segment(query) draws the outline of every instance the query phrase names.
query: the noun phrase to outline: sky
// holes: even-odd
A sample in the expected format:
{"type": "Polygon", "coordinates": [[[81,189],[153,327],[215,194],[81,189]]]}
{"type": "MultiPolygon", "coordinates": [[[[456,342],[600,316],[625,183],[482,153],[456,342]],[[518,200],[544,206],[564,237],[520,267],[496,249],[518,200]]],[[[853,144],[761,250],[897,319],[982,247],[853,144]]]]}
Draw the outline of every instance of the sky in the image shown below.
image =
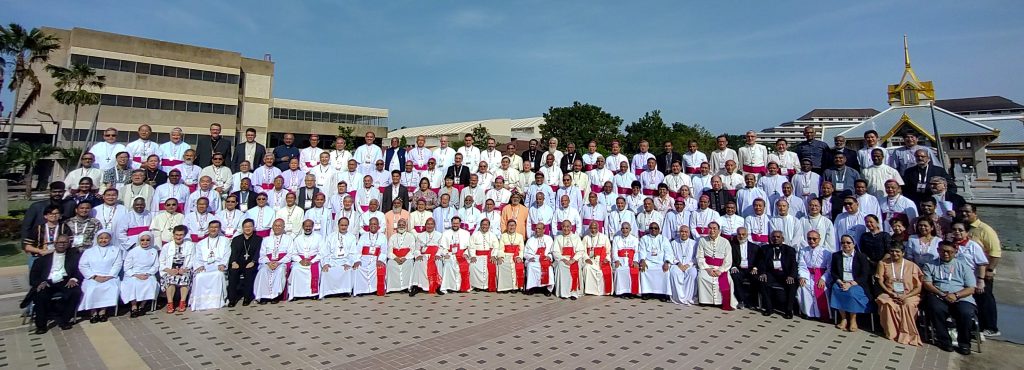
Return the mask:
{"type": "MultiPolygon", "coordinates": [[[[85,28],[240,52],[244,56],[260,59],[269,53],[275,63],[274,97],[389,108],[391,128],[494,118],[539,117],[552,106],[567,106],[576,101],[598,105],[629,123],[651,110],[660,110],[665,121],[699,124],[716,133],[764,129],[796,118],[815,108],[886,108],[886,85],[898,82],[903,70],[903,34],[909,35],[912,64],[920,79],[934,81],[938,99],[1000,95],[1024,104],[1024,2],[1018,1],[682,1],[344,1],[100,0],[94,1],[0,0],[7,20],[31,27],[85,28]]],[[[9,103],[11,93],[4,91],[3,99],[9,103]]]]}

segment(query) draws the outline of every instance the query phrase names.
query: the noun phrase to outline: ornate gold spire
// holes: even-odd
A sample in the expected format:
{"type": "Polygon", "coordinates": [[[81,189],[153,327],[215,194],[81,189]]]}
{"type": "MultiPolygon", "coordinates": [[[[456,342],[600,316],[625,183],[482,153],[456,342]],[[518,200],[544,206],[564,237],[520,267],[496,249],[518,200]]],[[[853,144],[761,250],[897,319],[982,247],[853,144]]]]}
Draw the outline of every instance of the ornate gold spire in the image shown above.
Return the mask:
{"type": "Polygon", "coordinates": [[[890,105],[899,105],[903,106],[912,105],[919,105],[927,101],[933,101],[935,97],[933,85],[931,81],[920,81],[916,75],[911,65],[908,43],[908,38],[904,34],[904,50],[905,68],[899,84],[888,86],[888,101],[890,105]]]}

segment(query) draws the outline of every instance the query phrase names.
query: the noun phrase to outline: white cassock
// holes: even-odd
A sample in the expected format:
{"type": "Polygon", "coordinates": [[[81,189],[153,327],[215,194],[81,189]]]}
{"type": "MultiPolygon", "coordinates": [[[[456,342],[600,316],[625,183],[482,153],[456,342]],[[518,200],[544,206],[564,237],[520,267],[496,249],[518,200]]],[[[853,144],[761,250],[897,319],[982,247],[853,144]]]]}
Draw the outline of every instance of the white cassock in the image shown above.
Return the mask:
{"type": "Polygon", "coordinates": [[[469,248],[467,252],[470,259],[470,283],[472,288],[490,291],[496,291],[497,285],[497,265],[492,263],[491,258],[499,252],[498,237],[490,231],[474,233],[470,238],[469,248]]]}
{"type": "Polygon", "coordinates": [[[120,190],[119,199],[123,205],[130,208],[136,198],[142,198],[144,201],[146,211],[147,210],[155,212],[155,210],[150,208],[152,204],[152,200],[155,190],[152,186],[146,183],[140,185],[128,184],[123,186],[120,190]]]}
{"type": "Polygon", "coordinates": [[[354,271],[351,267],[354,262],[353,253],[358,240],[355,236],[348,234],[341,234],[333,232],[325,238],[325,242],[321,252],[321,265],[327,270],[322,270],[319,289],[319,296],[322,300],[325,296],[339,294],[352,294],[352,279],[354,271]]]}
{"type": "Polygon", "coordinates": [[[91,167],[89,168],[78,168],[71,171],[67,174],[64,181],[68,189],[78,189],[79,182],[83,178],[88,177],[92,179],[94,189],[97,189],[101,186],[103,177],[103,170],[91,167]]]}
{"type": "MultiPolygon", "coordinates": [[[[248,178],[250,181],[250,191],[255,194],[249,195],[254,197],[256,193],[262,192],[262,189],[257,190],[257,184],[255,184],[255,180],[253,177],[253,172],[240,172],[232,174],[229,184],[229,188],[224,191],[231,193],[242,190],[240,184],[243,178],[248,178]]],[[[242,199],[239,199],[239,206],[241,210],[242,204],[247,204],[247,202],[242,199]]]]}
{"type": "Polygon", "coordinates": [[[528,210],[528,218],[529,230],[535,230],[535,225],[540,224],[545,225],[545,235],[552,235],[552,224],[554,221],[554,210],[546,205],[540,206],[535,205],[528,210]]]}
{"type": "Polygon", "coordinates": [[[827,299],[827,292],[831,281],[829,272],[832,252],[823,245],[815,248],[807,246],[800,249],[798,257],[798,277],[806,280],[806,285],[797,289],[797,296],[801,312],[806,316],[818,318],[828,318],[830,311],[827,299]],[[819,289],[816,284],[820,281],[824,283],[824,288],[819,289]]]}
{"type": "MultiPolygon", "coordinates": [[[[542,166],[539,170],[540,173],[544,175],[544,180],[545,184],[557,188],[561,184],[562,172],[558,165],[558,160],[551,166],[542,166]]],[[[547,201],[551,199],[546,198],[547,201]]]]}
{"type": "Polygon", "coordinates": [[[619,171],[621,162],[625,162],[629,163],[629,159],[624,155],[620,153],[621,154],[609,154],[606,158],[605,168],[608,169],[614,173],[618,173],[616,172],[619,171]]]}
{"type": "Polygon", "coordinates": [[[407,161],[413,161],[413,168],[417,171],[426,171],[428,168],[428,163],[431,158],[433,158],[433,154],[431,150],[425,147],[419,147],[417,146],[411,150],[406,153],[407,161]]]}
{"type": "Polygon", "coordinates": [[[617,235],[621,234],[621,225],[624,223],[629,223],[631,227],[630,235],[639,237],[637,222],[635,213],[631,210],[627,209],[621,210],[616,209],[608,213],[606,222],[605,223],[604,233],[607,235],[617,235]]]}
{"type": "Polygon", "coordinates": [[[283,219],[285,227],[285,233],[294,236],[296,236],[302,232],[302,224],[304,220],[304,210],[296,205],[289,207],[286,206],[275,211],[275,218],[283,219]]]}
{"type": "Polygon", "coordinates": [[[581,189],[575,186],[566,187],[562,186],[556,190],[554,199],[546,199],[546,203],[556,204],[560,206],[562,196],[568,196],[569,200],[569,207],[577,210],[581,208],[584,204],[582,196],[583,193],[581,189]]]}
{"type": "Polygon", "coordinates": [[[636,215],[637,225],[641,237],[646,234],[650,224],[654,223],[664,230],[665,229],[664,216],[661,212],[653,210],[651,212],[641,211],[636,215]]]}
{"type": "Polygon", "coordinates": [[[332,183],[335,177],[335,170],[329,165],[322,165],[318,164],[318,165],[307,170],[307,171],[315,176],[315,182],[317,187],[321,189],[328,189],[336,187],[337,183],[332,183]]]}
{"type": "Polygon", "coordinates": [[[579,213],[578,208],[571,206],[567,208],[562,208],[555,211],[554,219],[551,224],[553,230],[561,230],[561,226],[562,222],[567,220],[570,221],[571,227],[571,232],[578,235],[588,231],[581,227],[582,223],[582,219],[579,213]]]}
{"type": "Polygon", "coordinates": [[[655,158],[654,155],[649,152],[643,152],[635,154],[632,158],[631,163],[631,169],[634,173],[638,175],[646,169],[648,160],[650,158],[655,158]]]}
{"type": "Polygon", "coordinates": [[[352,191],[354,193],[355,189],[362,184],[361,179],[364,176],[357,171],[350,171],[346,170],[337,171],[335,175],[334,179],[332,183],[334,188],[336,188],[337,184],[343,182],[347,184],[347,189],[352,191]]]}
{"type": "Polygon", "coordinates": [[[190,193],[185,203],[185,208],[184,212],[187,213],[196,209],[196,202],[201,198],[208,198],[208,208],[209,212],[216,213],[221,209],[222,209],[221,204],[222,203],[220,194],[211,188],[210,190],[206,190],[198,189],[190,193]]]}
{"type": "Polygon", "coordinates": [[[753,214],[745,218],[744,226],[748,229],[749,236],[748,240],[754,243],[761,244],[765,244],[769,242],[769,237],[771,230],[771,219],[765,214],[758,215],[753,214]]]}
{"type": "Polygon", "coordinates": [[[380,233],[364,233],[357,242],[356,247],[358,250],[358,261],[360,265],[353,273],[353,295],[372,293],[376,293],[379,295],[383,295],[386,289],[385,282],[386,272],[378,272],[378,263],[383,264],[387,258],[387,239],[380,233]]]}
{"type": "Polygon", "coordinates": [[[190,195],[188,187],[180,183],[176,184],[172,184],[168,182],[157,187],[154,192],[149,210],[164,210],[164,204],[167,199],[172,198],[176,199],[178,202],[178,209],[179,213],[183,212],[184,210],[185,203],[190,195]]]}
{"type": "Polygon", "coordinates": [[[113,168],[116,164],[116,155],[121,152],[127,152],[127,147],[123,144],[115,142],[113,144],[102,141],[93,145],[88,152],[94,154],[95,159],[94,166],[104,171],[108,169],[113,168]]]}
{"type": "Polygon", "coordinates": [[[302,233],[294,238],[292,249],[290,253],[292,260],[290,276],[288,283],[289,300],[296,298],[311,297],[319,297],[320,270],[320,261],[321,259],[320,250],[325,243],[321,235],[317,233],[306,234],[302,233]],[[304,266],[299,262],[304,261],[309,262],[309,266],[304,266]]]}
{"type": "Polygon", "coordinates": [[[811,200],[817,198],[820,193],[821,176],[816,173],[808,171],[809,172],[800,172],[794,175],[791,180],[794,190],[794,194],[802,199],[805,204],[811,200]]]}
{"type": "Polygon", "coordinates": [[[275,212],[271,207],[267,206],[261,207],[257,206],[248,210],[246,213],[246,217],[254,220],[254,228],[256,235],[260,236],[263,238],[270,236],[272,225],[275,219],[275,212]]]}
{"type": "Polygon", "coordinates": [[[904,220],[908,226],[912,220],[918,219],[918,211],[914,202],[902,195],[898,195],[894,197],[882,197],[880,200],[880,209],[882,216],[881,222],[884,227],[884,231],[891,233],[892,231],[890,220],[894,218],[899,218],[904,220]]]}
{"type": "Polygon", "coordinates": [[[375,164],[378,159],[383,159],[383,153],[380,147],[376,145],[364,144],[358,147],[353,155],[353,159],[357,160],[358,166],[358,171],[363,174],[367,174],[374,170],[375,164]]]}
{"type": "Polygon", "coordinates": [[[334,222],[336,227],[338,221],[345,217],[349,222],[348,234],[355,236],[357,239],[362,233],[362,214],[354,208],[346,210],[343,208],[336,212],[334,222]]]}
{"type": "Polygon", "coordinates": [[[869,214],[873,214],[881,220],[882,215],[881,212],[881,208],[877,197],[869,193],[865,193],[865,194],[858,196],[859,211],[865,215],[869,214]]]}
{"type": "Polygon", "coordinates": [[[192,212],[185,215],[183,223],[188,229],[186,236],[194,243],[197,243],[208,236],[207,230],[210,221],[217,220],[217,216],[207,212],[201,214],[197,212],[192,212]]]}
{"type": "Polygon", "coordinates": [[[183,140],[176,143],[171,141],[160,144],[158,150],[158,154],[161,159],[161,167],[166,171],[170,168],[183,163],[184,153],[191,148],[189,144],[185,143],[183,140]]]}
{"type": "Polygon", "coordinates": [[[550,236],[546,235],[539,237],[532,237],[526,242],[525,249],[525,269],[526,281],[525,288],[527,290],[538,287],[546,287],[550,292],[554,283],[554,273],[551,264],[551,249],[554,243],[550,236]]]}
{"type": "MultiPolygon", "coordinates": [[[[93,211],[96,218],[101,222],[101,229],[107,230],[112,232],[112,236],[114,239],[110,242],[113,244],[119,244],[118,234],[114,232],[120,228],[120,221],[124,220],[125,215],[129,212],[129,209],[123,205],[117,204],[112,206],[105,204],[100,204],[95,207],[93,211]]],[[[135,213],[132,209],[131,213],[135,213]]]]}
{"type": "Polygon", "coordinates": [[[459,215],[461,219],[461,224],[462,229],[467,230],[470,234],[474,234],[483,218],[482,214],[476,207],[460,208],[459,211],[459,215]]]}
{"type": "Polygon", "coordinates": [[[444,172],[450,165],[451,167],[454,163],[454,157],[456,153],[456,150],[448,147],[439,147],[434,149],[432,154],[436,161],[436,167],[444,172]]]}
{"type": "Polygon", "coordinates": [[[443,232],[441,238],[441,249],[438,255],[443,256],[442,269],[443,267],[441,289],[448,292],[453,291],[464,292],[470,290],[469,271],[469,264],[466,254],[470,241],[470,233],[465,230],[452,231],[450,229],[443,232]]]}
{"type": "Polygon", "coordinates": [[[613,186],[613,193],[624,196],[631,192],[631,185],[633,181],[637,181],[636,177],[633,173],[629,172],[623,172],[625,173],[620,173],[614,176],[612,180],[613,186]]]}
{"type": "Polygon", "coordinates": [[[414,259],[418,254],[418,248],[416,248],[416,240],[413,233],[407,231],[403,233],[395,232],[388,241],[388,257],[386,274],[387,292],[400,291],[409,289],[412,283],[412,279],[415,268],[414,263],[414,259]],[[395,258],[405,258],[406,260],[400,265],[395,258]]]}
{"type": "Polygon", "coordinates": [[[502,233],[499,239],[499,250],[494,255],[501,258],[501,262],[498,266],[497,271],[497,291],[508,291],[518,289],[525,285],[525,265],[521,263],[516,263],[515,258],[524,256],[524,241],[522,235],[513,231],[510,233],[502,233]]]}
{"type": "Polygon", "coordinates": [[[591,223],[598,223],[598,232],[604,233],[605,229],[605,222],[607,218],[607,208],[599,203],[595,205],[586,204],[579,213],[582,220],[582,225],[580,229],[580,234],[584,235],[589,232],[589,227],[591,223]]]}
{"type": "MultiPolygon", "coordinates": [[[[783,184],[789,181],[787,177],[780,175],[764,175],[759,178],[757,182],[757,187],[761,188],[769,197],[776,195],[782,194],[783,190],[783,184]]],[[[773,207],[773,203],[770,203],[769,207],[773,207]]]]}
{"type": "Polygon", "coordinates": [[[742,188],[737,190],[736,201],[737,199],[737,213],[745,217],[749,216],[754,214],[753,204],[756,199],[761,199],[768,203],[768,195],[761,189],[757,187],[752,188],[742,188]]]}
{"type": "Polygon", "coordinates": [[[236,235],[240,235],[240,231],[242,227],[242,224],[246,217],[245,213],[237,209],[229,211],[225,210],[221,210],[217,217],[221,224],[221,231],[224,236],[230,239],[234,238],[236,235]]]}
{"type": "Polygon", "coordinates": [[[304,212],[303,223],[306,219],[313,221],[313,233],[318,234],[325,238],[325,239],[336,231],[337,227],[337,223],[334,221],[331,209],[323,207],[318,208],[313,208],[309,209],[304,212]]]}
{"type": "Polygon", "coordinates": [[[119,277],[123,264],[122,251],[120,247],[113,244],[106,246],[95,245],[84,252],[79,260],[79,269],[85,280],[81,284],[83,294],[78,309],[80,311],[113,306],[118,303],[120,281],[119,277]],[[97,281],[93,277],[109,277],[110,279],[102,283],[97,281]]]}
{"type": "Polygon", "coordinates": [[[330,159],[331,167],[336,171],[334,172],[339,172],[347,170],[347,165],[349,160],[353,158],[351,152],[343,149],[339,150],[335,149],[330,152],[331,160],[330,159]]]}
{"type": "Polygon", "coordinates": [[[319,165],[320,159],[319,161],[320,154],[324,152],[324,150],[320,148],[311,146],[306,148],[301,149],[299,154],[300,160],[300,166],[303,170],[307,170],[315,167],[319,165]]]}
{"type": "Polygon", "coordinates": [[[120,290],[120,297],[123,302],[139,301],[143,301],[155,299],[159,291],[159,286],[156,275],[159,268],[158,256],[159,252],[156,248],[151,246],[147,248],[136,247],[129,250],[125,257],[123,266],[124,278],[121,283],[120,290]],[[145,274],[149,277],[143,280],[136,277],[139,274],[145,274]]]}
{"type": "Polygon", "coordinates": [[[283,188],[293,193],[297,193],[299,188],[304,186],[304,181],[306,173],[303,169],[289,170],[291,169],[281,172],[281,176],[283,179],[283,188]]]}
{"type": "Polygon", "coordinates": [[[512,192],[506,188],[504,189],[494,189],[488,190],[485,197],[484,202],[485,203],[487,199],[493,200],[496,210],[500,210],[504,205],[508,204],[511,196],[512,192]]]}
{"type": "Polygon", "coordinates": [[[218,269],[219,265],[227,267],[230,254],[230,239],[221,236],[211,238],[209,237],[196,244],[196,248],[192,259],[193,271],[200,267],[205,268],[203,272],[195,273],[192,280],[192,287],[190,295],[190,304],[192,311],[197,311],[209,309],[217,309],[223,307],[226,301],[226,273],[218,269]]]}
{"type": "Polygon", "coordinates": [[[585,248],[587,256],[582,267],[584,294],[591,295],[610,295],[612,292],[612,268],[610,259],[612,246],[610,240],[605,234],[599,232],[595,234],[588,233],[582,239],[582,243],[585,248]]]}
{"type": "Polygon", "coordinates": [[[281,175],[281,171],[279,168],[272,166],[260,166],[254,170],[252,176],[250,177],[252,189],[253,189],[257,192],[266,192],[272,190],[275,178],[281,175]]]}
{"type": "Polygon", "coordinates": [[[586,250],[577,234],[574,233],[567,235],[558,234],[554,239],[554,247],[552,252],[555,268],[555,293],[559,298],[579,297],[582,293],[580,265],[586,256],[586,250]]]}
{"type": "Polygon", "coordinates": [[[777,216],[771,218],[771,232],[780,231],[783,233],[784,243],[797,250],[805,244],[805,231],[803,228],[802,222],[791,214],[787,214],[786,216],[777,216]]]}
{"type": "Polygon", "coordinates": [[[701,237],[708,236],[710,232],[709,225],[712,222],[717,222],[721,215],[716,211],[709,208],[701,210],[698,210],[691,213],[690,218],[690,229],[692,234],[697,238],[701,237]]]}
{"type": "Polygon", "coordinates": [[[435,293],[437,288],[439,288],[441,279],[440,272],[442,268],[441,261],[438,257],[441,250],[441,233],[436,231],[430,232],[423,231],[416,236],[416,257],[422,257],[422,259],[414,261],[414,267],[411,285],[416,286],[430,293],[435,293]]]}
{"type": "Polygon", "coordinates": [[[378,188],[373,187],[369,188],[361,187],[357,189],[355,199],[354,198],[355,204],[361,212],[367,212],[369,208],[370,201],[374,199],[380,204],[382,197],[380,192],[378,188]]]}
{"type": "Polygon", "coordinates": [[[123,215],[121,220],[117,222],[118,227],[115,231],[117,235],[117,240],[123,252],[127,252],[130,247],[138,242],[138,237],[141,233],[149,230],[152,223],[153,213],[149,211],[144,211],[140,214],[132,210],[123,215]]]}
{"type": "Polygon", "coordinates": [[[683,304],[690,305],[694,303],[694,299],[697,281],[698,269],[695,263],[694,259],[696,251],[696,241],[689,239],[672,241],[672,248],[673,252],[672,261],[673,265],[670,269],[669,287],[671,300],[677,304],[683,304]],[[686,266],[685,271],[680,265],[686,266]]]}
{"type": "Polygon", "coordinates": [[[463,146],[456,151],[463,155],[463,163],[467,165],[472,172],[476,172],[478,168],[480,161],[480,149],[474,146],[463,146]]]}
{"type": "Polygon", "coordinates": [[[390,172],[385,170],[378,171],[374,170],[369,175],[371,176],[373,185],[374,186],[379,189],[384,188],[390,185],[391,181],[390,172]]]}
{"type": "Polygon", "coordinates": [[[848,212],[843,212],[838,215],[834,221],[835,233],[837,239],[841,238],[844,235],[850,235],[853,239],[855,244],[859,244],[860,236],[867,231],[864,219],[867,215],[863,211],[859,211],[852,214],[848,212]]]}
{"type": "Polygon", "coordinates": [[[668,239],[663,234],[657,235],[647,235],[641,238],[638,252],[635,256],[637,264],[642,261],[646,262],[647,267],[645,271],[640,271],[640,294],[668,294],[669,273],[663,270],[663,265],[667,262],[671,262],[672,254],[672,248],[668,239]]]}
{"type": "Polygon", "coordinates": [[[719,237],[712,240],[710,237],[704,237],[698,242],[696,260],[698,270],[698,295],[700,304],[722,305],[724,310],[731,310],[736,308],[738,303],[735,297],[732,280],[729,271],[732,265],[731,246],[725,238],[719,237]],[[706,269],[712,268],[721,273],[718,277],[712,276],[706,269]]]}
{"type": "Polygon", "coordinates": [[[221,193],[228,193],[231,191],[232,173],[230,169],[226,166],[222,166],[218,167],[213,165],[209,165],[200,171],[200,178],[204,176],[209,176],[213,182],[211,186],[215,189],[220,188],[221,193]]]}
{"type": "Polygon", "coordinates": [[[151,155],[159,155],[158,150],[158,145],[150,140],[143,140],[140,138],[126,145],[126,149],[129,153],[131,157],[131,165],[134,170],[140,168],[142,163],[151,155]]]}
{"type": "Polygon", "coordinates": [[[287,265],[290,261],[289,252],[293,244],[293,238],[286,234],[264,237],[261,245],[259,261],[260,265],[254,284],[254,295],[256,299],[274,299],[280,297],[285,288],[287,269],[287,265]],[[272,261],[279,263],[276,269],[271,269],[269,265],[272,261]]]}
{"type": "Polygon", "coordinates": [[[820,238],[821,246],[832,251],[838,250],[838,240],[833,223],[829,218],[819,214],[818,216],[809,216],[806,218],[801,220],[805,234],[813,230],[819,232],[820,238]]]}
{"type": "Polygon", "coordinates": [[[172,169],[165,169],[169,174],[170,170],[177,169],[181,175],[181,182],[189,187],[190,192],[196,191],[198,184],[200,175],[202,168],[196,165],[183,163],[173,167],[172,169]]]}
{"type": "Polygon", "coordinates": [[[634,268],[633,264],[636,260],[637,252],[639,248],[639,240],[636,235],[631,234],[626,236],[616,235],[613,240],[612,261],[619,263],[618,268],[613,265],[614,285],[614,294],[617,295],[629,294],[640,295],[639,272],[638,268],[634,268]]]}
{"type": "MultiPolygon", "coordinates": [[[[743,226],[745,221],[743,217],[734,214],[734,215],[723,214],[719,216],[718,222],[721,228],[721,235],[731,238],[735,236],[738,228],[743,226]]],[[[678,229],[674,230],[674,231],[678,232],[678,229]]]]}

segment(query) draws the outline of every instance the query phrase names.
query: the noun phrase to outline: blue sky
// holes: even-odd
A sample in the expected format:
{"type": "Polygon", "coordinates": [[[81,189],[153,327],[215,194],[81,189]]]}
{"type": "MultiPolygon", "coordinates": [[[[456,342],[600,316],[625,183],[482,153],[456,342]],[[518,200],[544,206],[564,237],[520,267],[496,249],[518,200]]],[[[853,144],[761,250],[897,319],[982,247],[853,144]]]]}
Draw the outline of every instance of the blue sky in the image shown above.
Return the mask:
{"type": "Polygon", "coordinates": [[[666,120],[702,124],[713,132],[737,132],[768,127],[798,117],[813,108],[885,108],[885,85],[897,82],[902,72],[902,34],[909,34],[912,62],[920,79],[934,80],[939,99],[999,94],[1024,104],[1024,1],[736,1],[694,2],[672,1],[261,1],[58,1],[0,1],[9,20],[26,26],[81,27],[235,51],[256,59],[271,53],[277,69],[273,94],[278,97],[390,108],[392,128],[487,118],[540,116],[551,106],[565,106],[576,100],[597,105],[629,122],[656,108],[666,120]]]}

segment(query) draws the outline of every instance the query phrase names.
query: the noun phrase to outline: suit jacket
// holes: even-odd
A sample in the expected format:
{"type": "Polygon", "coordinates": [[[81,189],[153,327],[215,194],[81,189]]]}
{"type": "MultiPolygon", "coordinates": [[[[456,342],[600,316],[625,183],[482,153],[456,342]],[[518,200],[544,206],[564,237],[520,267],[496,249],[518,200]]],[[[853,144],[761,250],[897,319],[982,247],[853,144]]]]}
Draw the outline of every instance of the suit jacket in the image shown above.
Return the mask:
{"type": "Polygon", "coordinates": [[[798,275],[798,267],[796,257],[796,250],[788,245],[782,244],[769,244],[761,245],[755,264],[760,273],[766,273],[778,277],[791,277],[796,278],[798,275]],[[780,258],[782,263],[782,271],[775,270],[773,264],[775,250],[781,250],[781,254],[780,258]]]}
{"type": "MultiPolygon", "coordinates": [[[[238,172],[240,163],[245,159],[245,141],[235,146],[234,155],[231,159],[232,168],[233,172],[238,172]]],[[[257,142],[253,160],[257,163],[251,163],[251,169],[255,169],[262,164],[262,159],[266,152],[265,146],[257,142]]]]}
{"type": "MultiPolygon", "coordinates": [[[[748,268],[756,267],[756,264],[758,257],[760,245],[752,242],[748,241],[746,246],[747,250],[748,268]]],[[[729,241],[732,248],[732,267],[737,269],[741,268],[741,255],[739,241],[735,238],[729,241]]]]}
{"type": "Polygon", "coordinates": [[[582,161],[582,154],[578,151],[572,153],[565,153],[560,161],[559,167],[563,173],[568,173],[573,171],[574,167],[574,161],[578,160],[582,161]]]}
{"type": "Polygon", "coordinates": [[[237,191],[230,194],[237,196],[239,202],[238,205],[239,209],[242,204],[246,204],[249,209],[253,208],[257,206],[256,197],[257,193],[251,190],[247,192],[247,199],[243,199],[242,194],[241,196],[241,191],[237,191]]]}
{"type": "MultiPolygon", "coordinates": [[[[870,287],[870,282],[872,274],[872,267],[864,254],[856,251],[853,257],[853,263],[852,270],[854,279],[866,292],[870,287]]],[[[843,267],[843,251],[838,251],[832,254],[832,259],[830,267],[830,274],[833,281],[842,280],[844,270],[843,267]]]]}
{"type": "Polygon", "coordinates": [[[445,177],[450,177],[455,178],[456,182],[454,182],[458,185],[468,186],[470,179],[470,171],[468,167],[462,164],[459,174],[458,178],[456,178],[455,173],[456,165],[454,164],[448,167],[445,177]]]}
{"type": "MultiPolygon", "coordinates": [[[[671,155],[666,154],[668,153],[663,153],[656,156],[657,164],[659,171],[666,175],[671,172],[671,164],[674,162],[679,162],[682,166],[683,160],[682,154],[677,152],[673,151],[671,155]]],[[[683,166],[683,173],[687,169],[683,166]]]]}
{"type": "Polygon", "coordinates": [[[260,255],[260,251],[262,240],[260,236],[254,234],[246,241],[244,234],[240,234],[232,239],[231,244],[231,250],[229,260],[229,262],[233,262],[238,264],[240,270],[245,269],[245,266],[250,262],[255,262],[258,266],[258,262],[260,255]],[[248,246],[248,251],[249,255],[246,259],[246,246],[248,246]]]}
{"type": "Polygon", "coordinates": [[[823,156],[827,157],[827,163],[823,164],[821,168],[830,168],[834,167],[834,159],[836,154],[841,152],[845,155],[846,159],[846,166],[850,167],[856,171],[860,171],[861,167],[856,150],[849,149],[844,147],[841,151],[834,148],[832,148],[823,156]]]}
{"type": "Polygon", "coordinates": [[[385,169],[389,172],[393,170],[404,171],[406,159],[406,149],[398,147],[400,148],[388,148],[385,153],[385,169]],[[398,156],[398,168],[392,168],[390,164],[391,164],[392,159],[396,152],[398,156]]]}
{"type": "Polygon", "coordinates": [[[319,188],[315,187],[312,190],[312,194],[309,194],[309,191],[307,187],[304,186],[299,188],[298,193],[296,199],[299,206],[305,210],[307,210],[314,207],[314,204],[311,202],[309,207],[306,207],[305,201],[307,198],[307,194],[310,200],[314,200],[316,195],[322,191],[319,188]]]}
{"type": "Polygon", "coordinates": [[[906,169],[902,175],[905,184],[902,190],[904,195],[916,202],[923,200],[932,196],[931,188],[927,186],[928,182],[932,177],[937,176],[947,179],[947,193],[951,192],[955,194],[955,183],[944,168],[937,166],[929,165],[923,178],[925,186],[924,192],[918,192],[917,188],[922,179],[922,169],[918,166],[914,166],[906,169]]]}
{"type": "Polygon", "coordinates": [[[196,150],[197,154],[196,164],[201,167],[206,167],[212,164],[212,153],[219,153],[223,154],[225,159],[224,164],[228,164],[232,163],[232,146],[231,141],[222,136],[221,136],[215,144],[212,139],[200,140],[197,144],[196,150]]]}
{"type": "MultiPolygon", "coordinates": [[[[41,283],[48,280],[53,261],[54,252],[42,257],[35,261],[30,272],[30,286],[33,290],[41,283]]],[[[81,254],[76,250],[68,248],[64,262],[64,267],[67,274],[63,281],[67,281],[71,278],[77,278],[81,283],[84,279],[79,269],[79,262],[81,254]]],[[[50,282],[53,283],[60,283],[58,282],[50,282]]]]}
{"type": "Polygon", "coordinates": [[[954,210],[958,210],[967,203],[963,197],[958,194],[954,193],[947,189],[943,200],[951,202],[954,208],[954,210]]]}
{"type": "MultiPolygon", "coordinates": [[[[382,193],[382,210],[386,210],[389,211],[393,209],[393,199],[394,195],[392,190],[392,186],[388,185],[382,193]]],[[[408,190],[405,186],[400,185],[398,195],[397,197],[402,200],[403,208],[407,210],[410,209],[409,195],[408,190]]]]}
{"type": "Polygon", "coordinates": [[[735,197],[730,194],[725,189],[716,191],[714,190],[706,190],[701,194],[705,194],[709,196],[710,203],[709,208],[716,210],[720,214],[724,214],[725,212],[726,203],[730,200],[735,201],[735,197]]]}
{"type": "MultiPolygon", "coordinates": [[[[843,212],[844,202],[844,195],[838,194],[833,193],[829,201],[831,204],[831,211],[829,215],[830,220],[834,221],[839,214],[843,212]]],[[[818,199],[822,203],[826,201],[824,196],[819,196],[818,199]]]]}
{"type": "Polygon", "coordinates": [[[543,155],[543,151],[537,150],[526,150],[521,155],[524,161],[524,162],[528,161],[532,162],[532,170],[536,171],[540,168],[542,160],[541,156],[543,155]]]}

